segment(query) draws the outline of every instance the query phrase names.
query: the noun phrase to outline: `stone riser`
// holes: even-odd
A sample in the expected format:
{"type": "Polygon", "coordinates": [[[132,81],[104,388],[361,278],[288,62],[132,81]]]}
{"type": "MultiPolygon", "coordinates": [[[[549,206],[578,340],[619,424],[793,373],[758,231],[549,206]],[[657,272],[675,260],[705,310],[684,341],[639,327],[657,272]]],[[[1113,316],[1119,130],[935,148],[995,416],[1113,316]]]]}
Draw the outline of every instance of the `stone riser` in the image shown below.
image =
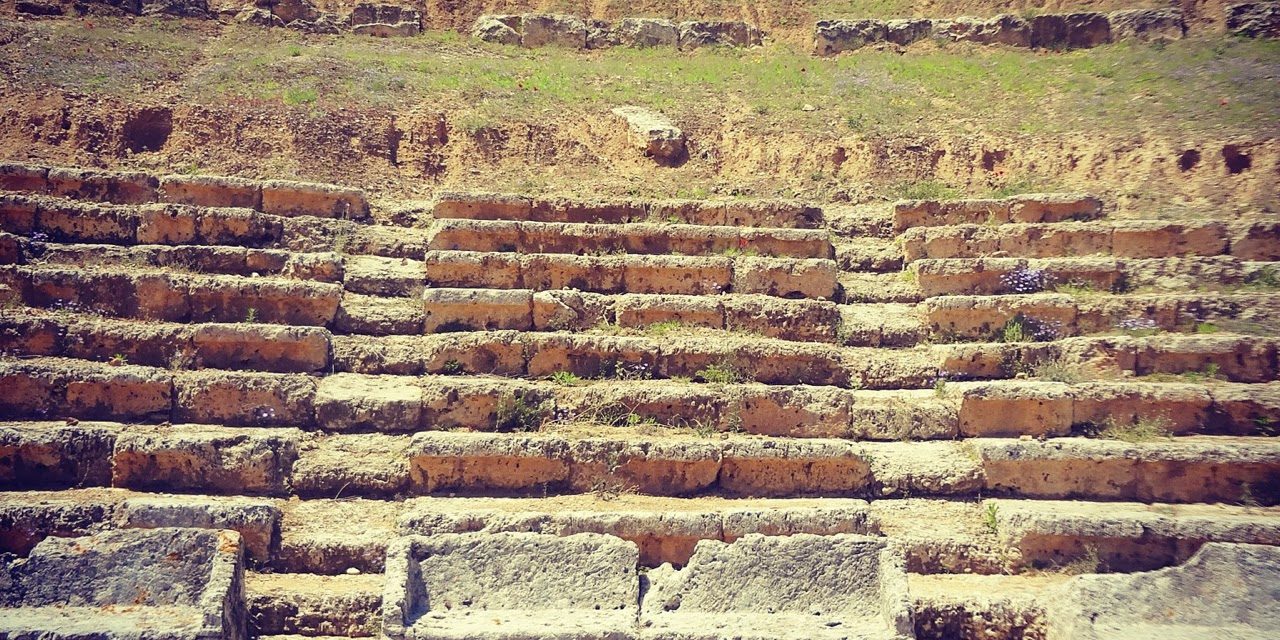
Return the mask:
{"type": "Polygon", "coordinates": [[[1280,225],[1273,223],[1257,223],[1127,221],[1105,222],[1038,224],[966,225],[912,228],[901,235],[902,251],[907,262],[923,259],[976,258],[1001,253],[1009,257],[1042,258],[1106,255],[1118,258],[1147,258],[1230,255],[1242,260],[1261,261],[1280,260],[1280,225]]]}
{"type": "Polygon", "coordinates": [[[435,221],[429,232],[428,249],[491,252],[592,254],[667,254],[690,255],[743,254],[761,256],[830,259],[834,256],[828,233],[822,230],[766,229],[646,223],[608,224],[584,224],[444,219],[435,221]]]}
{"type": "MultiPolygon", "coordinates": [[[[1048,382],[951,383],[941,391],[852,391],[835,388],[771,386],[755,384],[712,385],[655,381],[602,382],[580,386],[561,386],[550,382],[452,376],[419,377],[337,374],[321,378],[299,375],[208,370],[184,372],[138,366],[49,359],[0,365],[0,380],[16,392],[0,405],[6,416],[219,423],[240,426],[291,426],[335,432],[407,432],[460,429],[483,431],[516,428],[499,422],[500,406],[523,406],[538,413],[522,429],[553,419],[552,407],[570,417],[559,420],[625,426],[649,424],[687,429],[794,437],[832,437],[868,440],[922,440],[977,436],[1068,435],[1081,429],[1158,420],[1172,434],[1217,433],[1244,435],[1267,432],[1267,418],[1280,410],[1280,393],[1275,385],[1218,384],[1208,388],[1191,384],[1106,382],[1071,385],[1048,382]]],[[[298,359],[313,345],[303,337],[290,343],[287,335],[271,346],[298,359]]],[[[237,354],[238,342],[216,342],[221,353],[237,354]]]]}
{"type": "Polygon", "coordinates": [[[0,165],[0,189],[122,204],[138,204],[160,202],[215,207],[234,207],[255,209],[269,214],[362,220],[369,218],[369,206],[362,191],[333,185],[279,181],[254,181],[229,177],[173,175],[158,177],[139,172],[116,172],[87,169],[59,168],[5,163],[0,165]]]}
{"type": "Polygon", "coordinates": [[[278,278],[245,278],[234,276],[188,274],[162,271],[125,273],[120,271],[84,271],[76,269],[19,267],[0,267],[0,284],[8,286],[24,305],[38,308],[94,313],[113,317],[176,322],[256,322],[323,327],[332,323],[343,294],[340,284],[278,278]]]}
{"type": "Polygon", "coordinates": [[[924,259],[912,263],[910,267],[915,273],[920,291],[926,297],[950,295],[992,295],[1036,292],[1019,290],[1004,280],[1020,269],[1042,271],[1050,279],[1045,289],[1052,291],[1055,286],[1085,286],[1097,292],[1120,292],[1146,288],[1179,291],[1215,286],[1231,287],[1246,284],[1250,276],[1264,269],[1276,269],[1275,262],[1246,262],[1227,256],[1202,258],[1123,259],[1107,258],[1048,258],[1044,259],[980,258],[924,259]]]}
{"type": "Polygon", "coordinates": [[[442,288],[526,289],[540,290],[571,289],[600,293],[640,293],[705,295],[731,292],[763,294],[786,298],[834,299],[837,291],[835,262],[831,260],[812,259],[657,256],[578,256],[567,254],[520,254],[432,251],[426,254],[426,280],[429,285],[442,288]]]}
{"type": "Polygon", "coordinates": [[[506,194],[460,193],[441,193],[432,211],[435,219],[507,220],[514,221],[560,223],[621,223],[658,222],[712,226],[811,229],[822,227],[822,213],[818,208],[793,201],[778,200],[740,201],[695,201],[691,200],[599,202],[536,198],[506,194]]]}
{"type": "Polygon", "coordinates": [[[1180,331],[1195,331],[1197,323],[1236,320],[1247,322],[1268,321],[1280,313],[1280,294],[1259,292],[1248,294],[1168,294],[1073,297],[1068,295],[1047,293],[1041,294],[989,296],[939,296],[924,301],[918,308],[929,331],[943,341],[962,340],[989,340],[999,335],[1006,324],[1017,316],[1059,323],[1058,332],[1064,336],[1123,331],[1125,321],[1146,320],[1152,324],[1145,330],[1180,331]]]}
{"type": "Polygon", "coordinates": [[[1103,204],[1097,197],[1083,194],[1029,194],[1002,199],[976,199],[943,201],[929,200],[916,200],[900,201],[894,205],[893,224],[895,231],[899,233],[915,227],[963,225],[999,225],[1007,223],[1050,223],[1094,220],[1103,216],[1103,204]]]}
{"type": "Polygon", "coordinates": [[[976,494],[1024,497],[1185,502],[1237,502],[1246,497],[1267,505],[1280,501],[1280,446],[1263,438],[1201,437],[1135,444],[1071,438],[1036,441],[974,439],[958,443],[860,443],[832,440],[643,440],[579,439],[547,435],[422,433],[411,436],[332,436],[311,439],[294,429],[242,429],[193,425],[171,427],[127,426],[111,423],[20,423],[5,429],[4,457],[10,461],[2,483],[9,489],[107,485],[132,489],[307,497],[421,495],[540,495],[616,491],[662,496],[706,494],[760,497],[839,496],[959,496],[976,494]]]}

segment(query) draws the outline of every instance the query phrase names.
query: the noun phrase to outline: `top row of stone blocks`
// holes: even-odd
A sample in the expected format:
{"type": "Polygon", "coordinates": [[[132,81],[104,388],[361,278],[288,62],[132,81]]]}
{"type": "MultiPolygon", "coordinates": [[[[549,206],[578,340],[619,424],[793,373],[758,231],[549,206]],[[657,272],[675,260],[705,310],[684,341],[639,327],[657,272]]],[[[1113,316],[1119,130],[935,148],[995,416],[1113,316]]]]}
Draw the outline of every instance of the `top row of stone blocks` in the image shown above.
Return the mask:
{"type": "Polygon", "coordinates": [[[527,47],[556,46],[578,49],[600,49],[617,46],[646,47],[665,46],[688,50],[709,46],[747,47],[761,44],[762,32],[752,25],[735,21],[689,21],[677,23],[666,19],[628,18],[615,23],[602,20],[584,19],[569,15],[547,14],[524,14],[520,15],[484,15],[478,18],[472,30],[472,35],[486,41],[527,47]]]}
{"type": "Polygon", "coordinates": [[[1003,44],[1008,46],[1053,49],[1089,48],[1122,39],[1163,40],[1181,39],[1185,35],[1186,27],[1181,11],[1173,9],[1121,10],[1108,14],[1093,12],[1043,15],[1027,18],[1007,14],[989,18],[962,17],[951,19],[916,18],[893,20],[825,20],[817,22],[815,29],[814,51],[815,55],[831,55],[882,42],[905,46],[927,38],[933,38],[944,41],[964,41],[982,44],[1003,44]]]}

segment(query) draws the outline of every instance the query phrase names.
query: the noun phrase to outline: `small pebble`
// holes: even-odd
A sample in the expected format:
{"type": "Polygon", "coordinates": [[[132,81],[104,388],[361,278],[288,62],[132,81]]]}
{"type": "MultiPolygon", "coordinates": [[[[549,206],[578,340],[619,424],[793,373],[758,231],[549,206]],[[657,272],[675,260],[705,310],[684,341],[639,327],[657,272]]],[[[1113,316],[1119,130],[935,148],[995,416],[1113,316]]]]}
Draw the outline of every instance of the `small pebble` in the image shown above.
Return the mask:
{"type": "Polygon", "coordinates": [[[345,572],[348,575],[358,575],[362,572],[360,570],[354,567],[348,567],[345,572]]]}

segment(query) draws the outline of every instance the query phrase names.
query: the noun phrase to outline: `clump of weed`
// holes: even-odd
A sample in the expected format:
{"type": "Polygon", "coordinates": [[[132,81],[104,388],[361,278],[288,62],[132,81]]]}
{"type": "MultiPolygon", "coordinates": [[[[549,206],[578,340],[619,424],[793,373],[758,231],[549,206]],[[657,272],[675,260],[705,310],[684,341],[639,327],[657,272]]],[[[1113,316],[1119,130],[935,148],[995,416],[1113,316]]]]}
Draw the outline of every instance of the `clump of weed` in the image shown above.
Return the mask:
{"type": "Polygon", "coordinates": [[[1132,423],[1121,423],[1112,418],[1105,421],[1097,434],[1101,438],[1132,443],[1148,442],[1170,438],[1171,434],[1170,428],[1172,424],[1169,418],[1162,416],[1154,417],[1141,417],[1132,423]]]}
{"type": "Polygon", "coordinates": [[[253,323],[257,322],[258,318],[258,314],[256,308],[250,307],[247,311],[245,316],[244,323],[253,323]]]}
{"type": "Polygon", "coordinates": [[[581,378],[572,372],[566,371],[556,371],[548,378],[554,383],[561,386],[576,386],[582,382],[581,378]]]}
{"type": "Polygon", "coordinates": [[[1031,372],[1034,377],[1042,380],[1058,382],[1069,384],[1076,384],[1091,379],[1088,370],[1078,364],[1069,362],[1059,357],[1040,362],[1034,366],[1031,372]]]}
{"type": "Polygon", "coordinates": [[[445,375],[459,375],[464,373],[464,367],[462,363],[455,359],[449,359],[441,366],[441,372],[445,375]]]}
{"type": "Polygon", "coordinates": [[[745,374],[731,362],[723,361],[718,363],[714,363],[696,372],[693,376],[694,380],[711,384],[734,384],[742,382],[746,379],[745,374]]]}
{"type": "Polygon", "coordinates": [[[500,397],[495,413],[495,431],[502,432],[525,432],[538,431],[548,419],[554,409],[552,401],[537,401],[517,392],[509,392],[500,397]]]}
{"type": "Polygon", "coordinates": [[[924,181],[900,182],[893,185],[889,188],[889,194],[891,198],[907,200],[931,200],[952,199],[959,196],[959,191],[939,181],[926,180],[924,181]]]}
{"type": "Polygon", "coordinates": [[[660,338],[665,336],[680,329],[684,326],[681,322],[674,320],[655,322],[644,328],[644,333],[651,337],[660,338]]]}
{"type": "Polygon", "coordinates": [[[1063,326],[1061,321],[1040,319],[1022,314],[1018,314],[1006,321],[996,337],[997,341],[1008,343],[1035,342],[1047,342],[1055,340],[1062,336],[1063,326]]]}
{"type": "Polygon", "coordinates": [[[983,524],[984,528],[990,535],[998,535],[998,506],[994,503],[988,502],[985,507],[983,514],[983,524]]]}

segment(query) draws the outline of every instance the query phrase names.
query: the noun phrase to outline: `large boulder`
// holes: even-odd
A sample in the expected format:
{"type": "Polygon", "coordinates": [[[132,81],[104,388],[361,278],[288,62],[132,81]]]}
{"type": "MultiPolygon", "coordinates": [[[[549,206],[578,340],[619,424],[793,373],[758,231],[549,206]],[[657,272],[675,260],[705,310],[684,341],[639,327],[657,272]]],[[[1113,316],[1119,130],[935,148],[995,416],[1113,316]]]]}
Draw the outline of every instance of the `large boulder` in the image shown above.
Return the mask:
{"type": "Polygon", "coordinates": [[[510,45],[521,45],[522,17],[517,15],[481,15],[471,29],[471,35],[476,38],[488,42],[510,45]]]}
{"type": "Polygon", "coordinates": [[[388,640],[402,640],[446,637],[479,639],[525,637],[570,638],[633,638],[639,598],[638,550],[635,544],[612,536],[584,533],[564,537],[532,533],[466,533],[405,537],[390,544],[387,552],[382,632],[388,640]]]}
{"type": "Polygon", "coordinates": [[[845,51],[857,49],[872,43],[885,41],[888,30],[886,24],[879,20],[823,20],[817,22],[815,29],[814,54],[821,56],[833,55],[845,51]]]}
{"type": "Polygon", "coordinates": [[[549,14],[524,14],[522,18],[523,33],[521,42],[524,47],[557,46],[578,49],[586,49],[587,25],[580,19],[572,15],[549,14]]]}
{"type": "Polygon", "coordinates": [[[1052,599],[1047,612],[1048,640],[1125,640],[1132,638],[1228,638],[1235,640],[1262,640],[1280,637],[1280,547],[1248,544],[1208,543],[1182,565],[1144,573],[1078,576],[1068,585],[1060,597],[1052,599]]]}
{"type": "Polygon", "coordinates": [[[679,30],[676,24],[667,19],[641,18],[627,18],[622,20],[615,26],[614,31],[619,44],[623,46],[641,47],[662,46],[676,46],[679,40],[679,30]]]}
{"type": "Polygon", "coordinates": [[[422,31],[421,14],[418,10],[401,7],[397,5],[384,5],[368,3],[361,3],[354,8],[348,19],[349,24],[353,33],[378,37],[404,37],[416,35],[422,31]]]}
{"type": "Polygon", "coordinates": [[[45,640],[168,638],[221,638],[233,640],[247,639],[246,616],[243,603],[244,553],[240,535],[234,531],[174,528],[116,530],[79,538],[47,538],[35,546],[27,558],[9,559],[0,565],[0,638],[41,638],[45,640]]]}
{"type": "Polygon", "coordinates": [[[1111,36],[1113,40],[1129,39],[1150,40],[1171,40],[1184,38],[1186,28],[1181,11],[1176,9],[1141,9],[1111,12],[1108,16],[1111,27],[1111,36]]]}
{"type": "Polygon", "coordinates": [[[760,44],[761,38],[759,30],[747,23],[735,21],[688,21],[679,24],[679,47],[686,50],[707,46],[747,47],[760,44]]]}
{"type": "Polygon", "coordinates": [[[1030,46],[1038,48],[1062,49],[1088,48],[1111,42],[1110,22],[1105,14],[1090,12],[1079,13],[1042,15],[1034,17],[1031,21],[1030,46]]]}
{"type": "Polygon", "coordinates": [[[934,24],[934,32],[941,37],[956,41],[966,41],[984,44],[1001,44],[1022,47],[1031,46],[1031,26],[1024,20],[1017,16],[1007,14],[985,19],[962,17],[947,21],[940,21],[934,24]]]}
{"type": "Polygon", "coordinates": [[[849,638],[894,640],[914,637],[902,553],[884,539],[849,534],[773,536],[750,534],[730,544],[708,539],[698,542],[689,563],[679,571],[666,564],[648,573],[650,585],[641,604],[641,625],[646,637],[688,640],[717,640],[731,638],[849,638]]]}
{"type": "Polygon", "coordinates": [[[648,156],[664,162],[677,162],[686,155],[685,138],[684,133],[662,114],[641,107],[625,106],[613,109],[612,113],[624,121],[629,129],[629,136],[633,143],[648,156]]]}
{"type": "Polygon", "coordinates": [[[1237,35],[1256,38],[1280,38],[1280,2],[1253,2],[1228,6],[1226,23],[1228,30],[1237,35]]]}

